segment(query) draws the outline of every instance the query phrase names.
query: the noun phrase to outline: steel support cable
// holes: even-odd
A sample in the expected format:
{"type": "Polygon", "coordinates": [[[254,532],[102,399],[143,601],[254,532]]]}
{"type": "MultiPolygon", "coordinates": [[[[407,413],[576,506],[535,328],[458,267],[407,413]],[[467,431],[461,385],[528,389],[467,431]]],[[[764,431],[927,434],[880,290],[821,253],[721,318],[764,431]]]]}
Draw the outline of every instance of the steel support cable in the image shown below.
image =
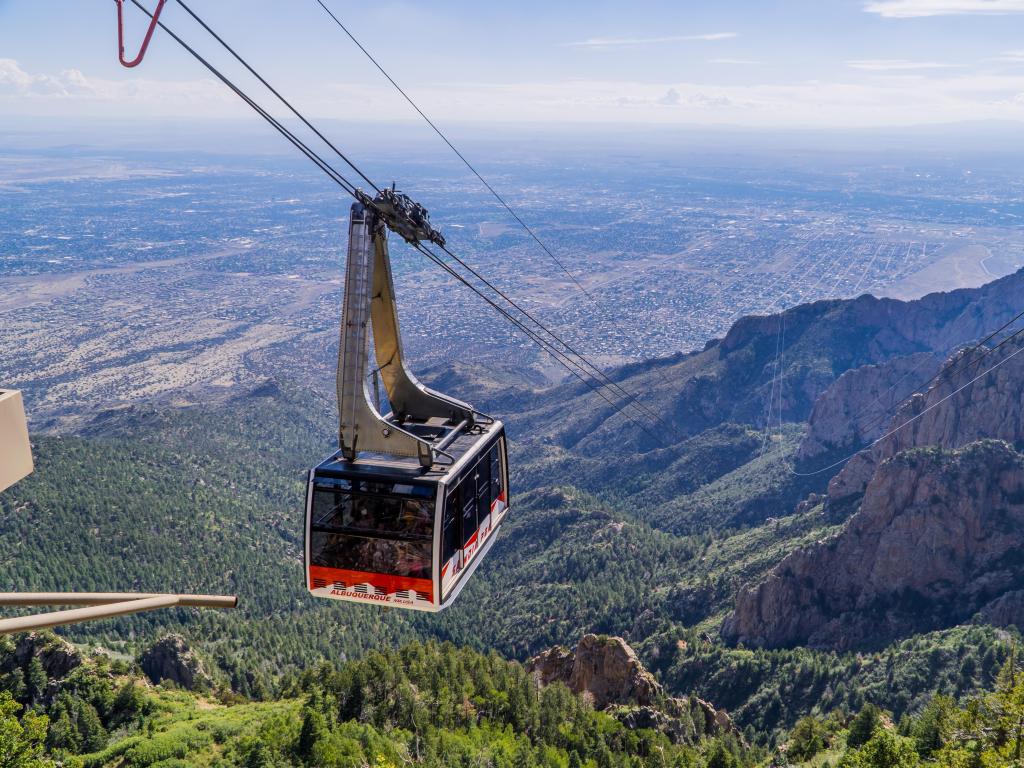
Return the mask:
{"type": "MultiPolygon", "coordinates": [[[[580,291],[609,319],[607,314],[596,300],[519,215],[457,148],[440,129],[390,75],[376,59],[322,0],[315,0],[337,25],[362,52],[442,140],[488,190],[494,197],[544,251],[563,273],[569,277],[580,291]]],[[[598,369],[587,361],[588,365],[598,372],[600,377],[643,410],[648,418],[658,420],[659,416],[639,404],[636,396],[613,382],[598,369]]],[[[449,250],[445,249],[451,257],[456,258],[449,250]]],[[[578,352],[572,352],[586,361],[578,352]]],[[[488,284],[492,290],[498,290],[492,285],[488,284]]],[[[513,302],[506,296],[502,296],[508,301],[513,302]]],[[[568,347],[563,340],[558,341],[568,347]]],[[[536,318],[530,318],[537,324],[536,318]]]]}
{"type": "Polygon", "coordinates": [[[368,184],[379,194],[381,189],[367,176],[279,92],[263,77],[219,35],[182,0],[175,1],[224,48],[240,63],[303,123],[368,184]]]}
{"type": "MultiPolygon", "coordinates": [[[[158,21],[158,26],[224,84],[263,118],[315,164],[330,178],[352,196],[356,198],[356,187],[300,139],[224,75],[213,65],[162,22],[158,21]]],[[[133,4],[149,17],[153,16],[138,0],[132,0],[133,4]]]]}
{"type": "MultiPolygon", "coordinates": [[[[780,325],[777,337],[776,356],[773,371],[772,385],[770,390],[765,429],[758,457],[760,459],[765,456],[770,438],[771,420],[774,404],[776,384],[778,382],[778,403],[779,407],[777,415],[780,433],[784,426],[783,416],[784,359],[785,343],[785,309],[780,314],[780,325]]],[[[837,264],[854,246],[850,245],[835,258],[830,263],[822,272],[816,281],[808,288],[799,284],[793,288],[789,288],[774,301],[773,305],[778,303],[798,290],[798,301],[803,301],[808,292],[814,290],[824,279],[832,267],[837,264]]],[[[880,245],[865,270],[865,276],[881,247],[880,245]]]]}
{"type": "MultiPolygon", "coordinates": [[[[324,172],[329,177],[356,199],[360,199],[355,187],[342,175],[293,133],[245,93],[199,53],[165,25],[161,20],[157,25],[213,74],[224,84],[252,108],[324,172]]],[[[528,318],[546,333],[568,349],[607,380],[608,384],[624,393],[624,397],[628,398],[627,405],[632,404],[638,408],[643,407],[635,401],[634,396],[627,392],[609,378],[594,364],[588,360],[586,356],[576,351],[542,323],[522,308],[506,295],[449,250],[445,248],[446,253],[456,260],[528,318]]],[[[152,19],[152,14],[137,0],[132,0],[133,4],[152,19]]],[[[497,304],[488,299],[488,303],[509,319],[514,320],[508,312],[500,310],[497,304]]],[[[625,407],[605,398],[618,411],[625,407]]],[[[649,418],[659,418],[655,415],[647,414],[649,418]]],[[[521,322],[516,322],[516,326],[523,327],[521,322]]],[[[264,80],[257,75],[258,79],[265,84],[264,80]]],[[[224,46],[230,49],[225,42],[221,41],[224,46]]],[[[467,285],[471,286],[467,281],[461,280],[467,285]]],[[[356,168],[362,177],[366,177],[356,168]]],[[[478,295],[483,295],[474,288],[478,295]]],[[[434,262],[439,263],[443,266],[443,262],[434,262]]],[[[252,71],[251,67],[246,66],[252,71]]],[[[540,345],[545,348],[544,344],[540,345]]]]}
{"type": "MultiPolygon", "coordinates": [[[[817,475],[835,468],[853,458],[859,454],[870,449],[879,443],[895,434],[900,430],[919,419],[929,412],[950,399],[985,376],[994,371],[1013,358],[1024,351],[1024,345],[1015,351],[938,401],[886,433],[869,444],[845,457],[827,466],[811,472],[799,472],[794,469],[789,470],[792,475],[802,477],[808,477],[817,475]]],[[[1007,341],[1024,332],[1023,328],[1003,341],[1007,341]]]]}
{"type": "Polygon", "coordinates": [[[588,299],[597,304],[594,298],[578,280],[516,212],[455,146],[438,127],[388,73],[376,59],[360,42],[328,7],[320,0],[315,0],[319,5],[365,55],[442,140],[489,191],[493,196],[543,250],[548,256],[588,299]]]}
{"type": "MultiPolygon", "coordinates": [[[[785,341],[785,308],[780,313],[780,320],[777,334],[775,360],[773,364],[772,384],[769,395],[766,418],[766,425],[758,458],[762,458],[766,453],[770,434],[776,387],[778,383],[778,393],[779,409],[777,414],[780,432],[783,427],[783,409],[784,363],[780,362],[780,356],[784,361],[785,341]]],[[[796,286],[787,289],[782,293],[769,305],[768,310],[796,292],[798,293],[798,300],[802,301],[808,292],[817,288],[831,269],[853,248],[852,243],[829,263],[815,282],[808,288],[798,282],[796,286]]],[[[861,280],[863,280],[881,249],[879,245],[865,268],[861,280]]],[[[800,259],[784,277],[794,272],[804,259],[800,259]]],[[[852,262],[844,273],[844,277],[852,267],[852,262]]]]}
{"type": "Polygon", "coordinates": [[[540,322],[534,315],[520,305],[454,253],[445,246],[441,246],[443,251],[479,280],[546,333],[571,354],[583,361],[591,372],[587,374],[597,378],[639,410],[648,418],[656,421],[660,419],[658,415],[639,402],[634,395],[613,380],[583,354],[540,322]]]}
{"type": "MultiPolygon", "coordinates": [[[[1024,316],[1024,309],[999,328],[992,332],[969,348],[968,350],[954,365],[958,365],[963,362],[989,341],[1024,316]]],[[[925,361],[921,361],[910,370],[905,373],[873,401],[867,405],[850,419],[855,420],[881,402],[883,396],[894,390],[901,383],[919,370],[925,361]]],[[[945,365],[929,379],[912,390],[911,394],[927,387],[942,375],[945,371],[945,365]]],[[[875,416],[866,424],[868,428],[875,425],[876,421],[879,417],[875,416]]],[[[979,362],[998,347],[987,350],[977,362],[979,362]]],[[[883,411],[880,418],[884,419],[885,415],[883,411]]]]}
{"type": "Polygon", "coordinates": [[[614,402],[606,396],[601,389],[596,387],[593,382],[583,377],[591,375],[568,355],[546,340],[530,327],[475,286],[449,264],[420,243],[415,243],[413,247],[482,299],[547,352],[573,376],[603,397],[611,405],[618,410],[624,409],[626,404],[614,402]]]}
{"type": "Polygon", "coordinates": [[[763,457],[767,449],[768,442],[770,438],[772,413],[774,405],[774,400],[775,388],[778,375],[780,356],[780,345],[782,334],[782,319],[785,313],[779,313],[777,321],[777,329],[775,353],[772,366],[772,373],[770,390],[765,410],[765,426],[760,449],[758,456],[763,457]]]}
{"type": "MultiPolygon", "coordinates": [[[[972,367],[976,369],[985,358],[998,350],[1021,333],[1024,333],[1023,327],[1003,339],[993,347],[988,348],[976,359],[969,359],[979,348],[982,342],[966,350],[955,360],[946,364],[930,379],[922,385],[918,386],[899,402],[904,402],[916,394],[922,394],[930,384],[945,375],[960,374],[969,371],[972,367]]],[[[864,429],[869,430],[881,425],[888,414],[882,413],[868,421],[864,429]]]]}
{"type": "MultiPolygon", "coordinates": [[[[778,419],[780,434],[784,426],[783,416],[785,348],[786,340],[786,310],[782,310],[779,315],[781,328],[781,344],[777,353],[778,367],[776,373],[776,378],[778,382],[778,419]]],[[[802,303],[808,291],[813,290],[821,283],[829,269],[825,269],[815,283],[806,291],[798,284],[796,288],[798,292],[797,300],[802,303]]],[[[768,410],[768,417],[766,421],[766,432],[765,439],[762,445],[762,456],[765,451],[767,442],[770,438],[771,420],[771,404],[768,410]]],[[[785,298],[791,296],[792,288],[780,297],[780,302],[785,298]]],[[[836,264],[849,249],[848,247],[832,264],[836,264]]],[[[774,401],[775,382],[773,382],[770,396],[774,401]]],[[[865,276],[874,259],[871,260],[865,270],[865,276]]]]}
{"type": "Polygon", "coordinates": [[[420,243],[416,243],[412,246],[458,281],[471,290],[545,351],[574,377],[600,397],[613,408],[614,414],[621,415],[639,428],[660,446],[665,447],[660,438],[643,423],[630,416],[624,409],[631,403],[616,402],[607,396],[602,387],[596,385],[587,376],[593,377],[574,360],[549,342],[503,307],[481,291],[442,259],[420,243]]]}
{"type": "MultiPolygon", "coordinates": [[[[786,309],[782,309],[778,314],[778,325],[775,357],[773,363],[773,370],[771,386],[766,410],[765,427],[758,459],[763,458],[767,451],[771,430],[771,422],[774,405],[776,387],[778,383],[778,393],[779,407],[778,416],[780,433],[783,427],[783,393],[784,379],[785,321],[786,309]]],[[[798,283],[796,286],[788,288],[782,293],[769,305],[768,310],[797,291],[800,302],[805,297],[807,292],[817,287],[823,280],[829,268],[825,268],[815,283],[806,289],[798,283]]],[[[850,248],[849,247],[833,260],[829,266],[837,263],[850,248]]],[[[805,260],[800,258],[794,266],[786,276],[794,271],[805,260]]]]}

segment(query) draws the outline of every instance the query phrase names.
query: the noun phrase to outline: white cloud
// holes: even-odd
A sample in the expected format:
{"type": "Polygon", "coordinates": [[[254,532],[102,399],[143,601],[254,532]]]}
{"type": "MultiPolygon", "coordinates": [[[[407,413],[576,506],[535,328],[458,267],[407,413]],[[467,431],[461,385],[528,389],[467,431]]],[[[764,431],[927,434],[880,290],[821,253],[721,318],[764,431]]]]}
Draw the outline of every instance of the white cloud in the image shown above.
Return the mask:
{"type": "Polygon", "coordinates": [[[864,60],[851,60],[846,62],[847,66],[851,68],[866,71],[901,71],[947,69],[957,67],[958,65],[936,62],[903,60],[868,59],[864,60]]]}
{"type": "Polygon", "coordinates": [[[753,60],[734,58],[715,58],[707,60],[709,64],[731,65],[752,65],[760,63],[753,60]]]}
{"type": "Polygon", "coordinates": [[[0,57],[0,113],[39,115],[66,114],[83,117],[100,115],[125,114],[149,117],[204,115],[211,117],[239,116],[246,108],[219,83],[209,79],[190,81],[170,81],[125,77],[115,80],[90,77],[75,68],[53,74],[28,72],[14,59],[0,57]]]}
{"type": "Polygon", "coordinates": [[[994,60],[1006,63],[1019,63],[1024,64],[1024,49],[1020,49],[1016,50],[1004,51],[994,60]]]}
{"type": "Polygon", "coordinates": [[[571,47],[600,48],[652,45],[671,43],[701,41],[717,41],[735,38],[739,35],[734,32],[720,32],[714,33],[646,38],[592,38],[581,41],[565,43],[564,45],[571,47]]]}
{"type": "MultiPolygon", "coordinates": [[[[992,120],[1024,120],[1024,104],[1016,97],[1024,91],[1024,75],[969,74],[956,70],[940,70],[940,76],[925,78],[876,78],[866,82],[839,79],[782,83],[647,82],[580,80],[569,82],[527,82],[515,84],[452,83],[425,89],[420,96],[428,111],[441,112],[461,121],[485,117],[526,121],[621,122],[648,124],[831,127],[877,127],[992,120]]],[[[348,103],[348,98],[338,98],[330,104],[335,110],[348,103]]]]}
{"type": "Polygon", "coordinates": [[[22,69],[16,60],[7,58],[0,58],[0,93],[24,95],[55,96],[67,97],[92,93],[94,89],[79,70],[66,70],[58,75],[31,74],[22,69]]]}
{"type": "Polygon", "coordinates": [[[1024,13],[1024,0],[873,0],[864,4],[864,11],[871,13],[875,13],[888,18],[912,18],[948,15],[1024,13]]]}
{"type": "MultiPolygon", "coordinates": [[[[849,70],[851,77],[812,81],[720,83],[711,78],[690,82],[659,78],[657,82],[625,80],[557,80],[495,83],[491,81],[437,82],[418,86],[415,97],[428,114],[443,114],[450,121],[625,123],[660,125],[717,125],[825,127],[892,126],[982,120],[1024,120],[1024,71],[1006,68],[1005,72],[974,72],[964,69],[937,69],[926,79],[912,71],[871,78],[849,70]]],[[[106,80],[80,73],[30,74],[10,60],[0,60],[0,112],[3,116],[59,119],[97,117],[124,119],[176,117],[185,120],[241,116],[260,129],[261,123],[228,90],[210,80],[173,82],[142,80],[126,74],[117,80],[106,80]]],[[[287,95],[312,118],[350,120],[355,114],[385,121],[409,119],[408,108],[377,84],[339,83],[294,84],[287,95]]]]}

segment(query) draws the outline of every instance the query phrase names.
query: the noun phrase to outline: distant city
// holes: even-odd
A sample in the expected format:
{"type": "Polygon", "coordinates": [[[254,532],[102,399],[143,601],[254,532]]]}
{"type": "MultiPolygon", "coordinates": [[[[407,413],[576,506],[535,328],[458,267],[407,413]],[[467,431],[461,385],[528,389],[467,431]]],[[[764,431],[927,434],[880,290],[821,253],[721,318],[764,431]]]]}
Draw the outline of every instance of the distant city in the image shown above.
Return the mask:
{"type": "MultiPolygon", "coordinates": [[[[804,160],[787,170],[780,161],[714,166],[713,161],[664,163],[626,158],[595,162],[533,156],[485,169],[488,176],[591,295],[586,297],[471,177],[452,165],[425,160],[379,163],[430,211],[453,250],[603,366],[701,347],[744,314],[772,312],[804,302],[870,293],[905,298],[987,281],[1024,266],[1023,202],[1014,175],[944,158],[897,164],[851,159],[824,169],[804,160]]],[[[23,388],[36,420],[154,397],[185,403],[269,376],[328,382],[334,361],[349,200],[298,163],[273,157],[228,158],[182,155],[107,155],[78,149],[0,155],[0,383],[23,388]]],[[[459,362],[494,367],[526,381],[556,381],[563,371],[477,298],[392,236],[391,245],[407,353],[418,370],[459,362]]]]}

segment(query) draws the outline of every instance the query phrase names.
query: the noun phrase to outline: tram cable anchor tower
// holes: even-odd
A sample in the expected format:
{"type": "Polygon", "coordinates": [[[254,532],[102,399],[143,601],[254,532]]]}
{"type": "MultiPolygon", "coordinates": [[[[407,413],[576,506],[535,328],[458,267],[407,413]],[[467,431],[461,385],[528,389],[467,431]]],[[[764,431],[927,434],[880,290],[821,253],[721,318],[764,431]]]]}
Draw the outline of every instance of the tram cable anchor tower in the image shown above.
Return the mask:
{"type": "MultiPolygon", "coordinates": [[[[0,606],[84,606],[60,611],[0,619],[0,635],[47,628],[171,607],[196,607],[233,608],[237,606],[237,596],[149,593],[0,592],[0,606]]],[[[33,464],[26,419],[20,391],[0,389],[0,493],[33,472],[33,464]]]]}

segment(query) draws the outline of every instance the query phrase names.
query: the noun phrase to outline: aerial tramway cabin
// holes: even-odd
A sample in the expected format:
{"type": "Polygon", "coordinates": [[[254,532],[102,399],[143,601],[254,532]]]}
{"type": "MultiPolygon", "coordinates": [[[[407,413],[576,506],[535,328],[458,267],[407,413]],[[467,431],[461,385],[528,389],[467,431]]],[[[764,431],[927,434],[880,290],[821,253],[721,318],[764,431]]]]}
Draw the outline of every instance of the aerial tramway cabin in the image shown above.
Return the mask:
{"type": "Polygon", "coordinates": [[[377,195],[359,189],[159,21],[166,0],[158,1],[137,57],[126,59],[123,29],[123,0],[117,0],[119,58],[129,68],[139,65],[158,25],[356,200],[350,210],[336,381],[339,423],[337,451],[309,472],[306,500],[304,562],[307,589],[313,596],[436,612],[452,603],[492,546],[499,528],[509,512],[507,447],[503,424],[461,401],[422,385],[404,363],[388,245],[389,231],[483,297],[482,293],[427,246],[433,246],[494,288],[446,247],[445,237],[430,224],[428,210],[395,188],[379,188],[194,13],[188,13],[366,182],[377,195]],[[370,397],[369,379],[383,384],[390,411],[382,414],[379,397],[370,397]],[[374,369],[370,370],[369,346],[372,337],[374,369]]]}
{"type": "Polygon", "coordinates": [[[356,201],[351,210],[337,373],[339,449],[310,471],[307,490],[305,553],[307,588],[313,596],[437,612],[452,603],[492,546],[498,529],[509,512],[507,449],[503,424],[459,400],[421,385],[404,363],[387,242],[388,228],[400,232],[407,241],[429,240],[443,246],[443,237],[429,226],[426,211],[395,190],[383,190],[376,198],[356,201]],[[381,414],[380,397],[371,395],[367,378],[383,382],[389,413],[381,414]],[[369,341],[372,336],[376,367],[369,373],[369,341]]]}
{"type": "Polygon", "coordinates": [[[508,477],[504,428],[498,420],[458,434],[444,450],[451,458],[424,468],[417,459],[365,453],[350,463],[338,452],[311,470],[308,483],[305,557],[311,593],[315,596],[383,604],[436,612],[452,603],[494,542],[496,532],[508,513],[508,477]]]}

